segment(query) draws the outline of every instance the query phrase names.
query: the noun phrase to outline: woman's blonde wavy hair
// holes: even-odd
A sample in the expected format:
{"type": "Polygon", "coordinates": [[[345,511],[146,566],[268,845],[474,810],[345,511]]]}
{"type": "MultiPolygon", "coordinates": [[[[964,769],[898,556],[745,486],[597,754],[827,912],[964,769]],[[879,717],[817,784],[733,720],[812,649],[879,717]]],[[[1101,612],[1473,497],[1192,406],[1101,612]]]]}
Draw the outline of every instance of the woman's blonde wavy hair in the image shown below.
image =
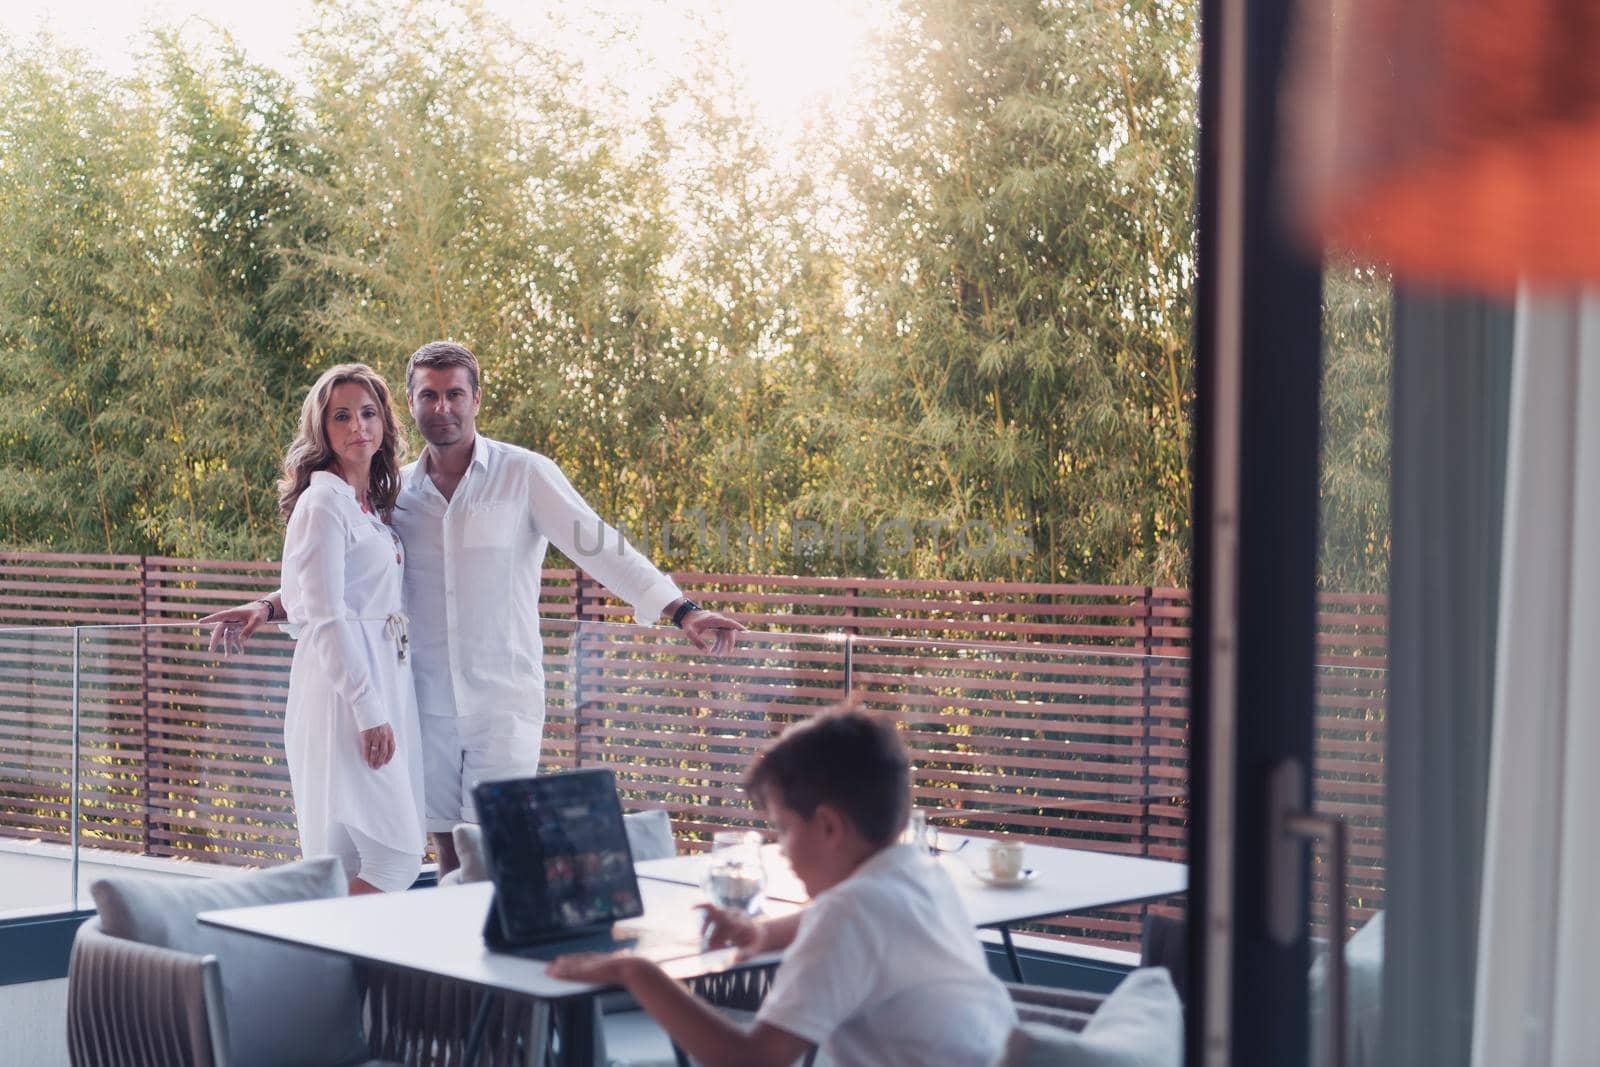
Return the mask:
{"type": "Polygon", "coordinates": [[[399,471],[407,444],[399,431],[389,389],[383,377],[364,364],[343,364],[334,366],[322,374],[310,390],[303,404],[298,431],[284,458],[283,475],[278,484],[280,513],[286,523],[314,472],[333,468],[336,457],[329,443],[326,421],[332,392],[337,386],[353,382],[365,386],[375,397],[383,422],[383,441],[373,459],[368,490],[368,501],[386,523],[390,521],[400,487],[399,471]]]}

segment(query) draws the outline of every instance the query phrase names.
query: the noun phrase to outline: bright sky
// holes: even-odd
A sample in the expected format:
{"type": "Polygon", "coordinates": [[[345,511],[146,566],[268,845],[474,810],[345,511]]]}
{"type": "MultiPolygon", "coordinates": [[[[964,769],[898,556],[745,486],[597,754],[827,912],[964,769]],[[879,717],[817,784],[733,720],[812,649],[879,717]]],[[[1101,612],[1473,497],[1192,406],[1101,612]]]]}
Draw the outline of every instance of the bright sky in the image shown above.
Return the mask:
{"type": "MultiPolygon", "coordinates": [[[[810,101],[843,93],[881,0],[722,0],[722,17],[736,61],[747,79],[758,112],[779,137],[795,132],[810,101]]],[[[297,31],[311,23],[312,0],[0,0],[0,29],[16,36],[29,36],[43,24],[59,39],[90,51],[113,74],[129,73],[139,34],[147,25],[201,20],[230,31],[256,61],[292,72],[297,31]]],[[[715,7],[702,0],[484,0],[487,7],[517,27],[533,32],[544,28],[546,13],[554,8],[570,15],[607,10],[637,21],[645,47],[652,53],[650,68],[637,76],[647,81],[677,73],[685,42],[697,32],[690,17],[710,18],[715,7]]],[[[635,61],[592,51],[585,57],[602,70],[635,61]]]]}

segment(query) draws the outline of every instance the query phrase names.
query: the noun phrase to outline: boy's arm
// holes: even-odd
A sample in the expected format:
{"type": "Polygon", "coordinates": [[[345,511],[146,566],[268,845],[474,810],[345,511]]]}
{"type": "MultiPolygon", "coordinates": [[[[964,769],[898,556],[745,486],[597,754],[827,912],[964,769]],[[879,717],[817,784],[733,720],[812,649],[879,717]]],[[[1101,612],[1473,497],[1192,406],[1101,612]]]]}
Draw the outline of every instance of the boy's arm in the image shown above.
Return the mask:
{"type": "Polygon", "coordinates": [[[703,912],[705,945],[708,949],[735,947],[742,958],[785,949],[793,942],[798,930],[801,912],[797,911],[780,917],[755,920],[742,912],[719,908],[708,903],[697,906],[703,912]]]}
{"type": "Polygon", "coordinates": [[[804,911],[798,910],[789,914],[764,920],[760,924],[762,935],[760,946],[760,952],[769,952],[780,951],[789,947],[794,940],[804,911]]]}
{"type": "Polygon", "coordinates": [[[684,1052],[705,1067],[788,1067],[808,1050],[810,1043],[792,1033],[761,1022],[748,1032],[684,989],[653,962],[634,956],[586,954],[564,957],[550,964],[549,974],[562,979],[623,986],[684,1052]]]}

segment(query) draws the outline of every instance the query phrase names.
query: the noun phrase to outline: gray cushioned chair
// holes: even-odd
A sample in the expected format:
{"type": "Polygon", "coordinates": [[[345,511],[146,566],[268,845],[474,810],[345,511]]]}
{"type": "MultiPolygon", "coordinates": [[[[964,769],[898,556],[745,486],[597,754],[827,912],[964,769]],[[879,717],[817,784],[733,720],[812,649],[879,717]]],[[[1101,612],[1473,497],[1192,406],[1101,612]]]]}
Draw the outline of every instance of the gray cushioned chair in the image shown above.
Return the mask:
{"type": "MultiPolygon", "coordinates": [[[[1380,1063],[1379,1048],[1383,1006],[1384,912],[1379,911],[1345,944],[1347,998],[1346,1067],[1376,1067],[1380,1063]]],[[[1326,953],[1324,949],[1313,963],[1309,982],[1311,1067],[1325,1067],[1327,1056],[1326,953]]]]}
{"type": "MultiPolygon", "coordinates": [[[[337,860],[326,857],[226,879],[158,882],[133,878],[103,880],[91,887],[102,915],[80,926],[69,967],[68,998],[69,1049],[74,1067],[293,1067],[459,1063],[483,994],[472,986],[381,968],[365,968],[327,955],[199,925],[193,918],[199,911],[345,895],[347,885],[337,860]]],[[[479,1067],[522,1067],[532,1015],[525,1002],[498,997],[489,1014],[479,1067]]]]}
{"type": "MultiPolygon", "coordinates": [[[[668,812],[661,808],[624,814],[624,825],[635,862],[673,857],[677,851],[668,812]]],[[[481,828],[477,824],[461,823],[452,828],[452,838],[460,865],[458,869],[441,879],[441,884],[468,883],[486,881],[489,875],[483,850],[481,828]]]]}
{"type": "Polygon", "coordinates": [[[1108,996],[1075,1002],[1061,991],[1033,990],[1034,995],[1018,1001],[1019,1023],[993,1067],[1181,1067],[1183,1060],[1183,1008],[1166,968],[1152,967],[1132,971],[1108,996]]]}
{"type": "Polygon", "coordinates": [[[1140,970],[1134,971],[1110,995],[1008,983],[1020,1021],[1005,1055],[997,1062],[1003,1067],[1030,1067],[1042,1064],[1115,1066],[1169,1063],[1169,1039],[1177,1041],[1177,1056],[1181,1061],[1183,993],[1186,987],[1187,947],[1183,921],[1147,913],[1143,923],[1140,970]],[[1086,1036],[1099,1011],[1121,992],[1123,1001],[1086,1036]],[[1118,1017],[1134,1014],[1134,1024],[1124,1028],[1118,1017]],[[1141,1019],[1131,1009],[1136,1004],[1147,1016],[1141,1019]],[[1134,974],[1144,975],[1135,984],[1127,982],[1134,974]],[[1135,1036],[1142,1031],[1151,1038],[1142,1042],[1135,1036]]]}
{"type": "Polygon", "coordinates": [[[103,879],[90,886],[100,914],[81,926],[75,940],[68,975],[68,1039],[73,1067],[169,1067],[192,1064],[196,1067],[355,1067],[374,1067],[385,1062],[375,1058],[363,1028],[363,990],[355,964],[334,957],[198,924],[195,916],[201,911],[341,896],[347,884],[337,859],[323,858],[223,879],[156,880],[134,877],[103,879]]]}

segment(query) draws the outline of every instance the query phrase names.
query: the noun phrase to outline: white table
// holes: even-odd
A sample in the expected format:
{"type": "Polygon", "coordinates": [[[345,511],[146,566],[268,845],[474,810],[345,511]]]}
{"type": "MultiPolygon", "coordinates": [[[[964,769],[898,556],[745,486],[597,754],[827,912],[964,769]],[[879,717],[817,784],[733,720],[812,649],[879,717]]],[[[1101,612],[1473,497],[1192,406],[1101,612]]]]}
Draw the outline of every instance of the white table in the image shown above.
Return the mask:
{"type": "MultiPolygon", "coordinates": [[[[488,882],[406,892],[345,897],[200,913],[201,923],[333,953],[364,962],[458,980],[493,990],[532,998],[538,1005],[529,1062],[543,1064],[543,1049],[536,1047],[547,1031],[550,1006],[576,1002],[586,1010],[572,1013],[577,1027],[588,1020],[587,1002],[601,987],[550,978],[544,962],[488,951],[481,935],[493,888],[488,882]]],[[[705,899],[698,889],[658,880],[640,880],[645,916],[622,925],[698,931],[700,921],[693,907],[705,899]]],[[[739,962],[731,949],[665,962],[662,967],[673,977],[686,980],[742,967],[769,965],[777,956],[739,962]]],[[[774,902],[775,915],[795,910],[797,905],[774,902]]],[[[579,1055],[570,1040],[561,1059],[579,1055]]]]}
{"type": "MultiPolygon", "coordinates": [[[[1015,978],[1022,981],[1022,968],[1011,937],[1011,925],[1075,913],[1152,901],[1186,892],[1188,868],[1184,864],[1089,850],[1027,844],[1023,865],[1038,872],[1030,882],[1005,889],[986,884],[971,872],[987,864],[985,849],[990,838],[941,833],[938,840],[944,849],[939,861],[947,868],[975,927],[999,929],[1015,978]]],[[[706,852],[637,864],[640,881],[669,882],[686,888],[698,886],[710,857],[706,852]]],[[[776,844],[763,847],[763,862],[767,875],[769,901],[796,904],[808,899],[804,888],[776,844]]]]}
{"type": "MultiPolygon", "coordinates": [[[[488,882],[468,885],[206,912],[197,917],[202,923],[337,954],[360,961],[448,978],[535,1000],[538,1007],[529,1062],[537,1064],[552,1005],[578,1004],[586,1010],[571,1012],[571,1032],[580,1032],[588,1017],[587,1002],[600,987],[550,978],[543,962],[488,951],[481,934],[492,891],[488,882]]],[[[1014,972],[1021,978],[1020,962],[1011,941],[1010,924],[1082,911],[1148,901],[1185,892],[1187,882],[1185,865],[1084,850],[1028,845],[1024,864],[1040,872],[1034,880],[1017,888],[988,887],[969,872],[971,866],[984,862],[984,838],[973,838],[960,852],[943,855],[975,926],[1000,929],[1014,972]]],[[[645,915],[631,924],[671,929],[699,929],[695,906],[705,900],[699,884],[710,855],[704,853],[637,864],[645,915]]],[[[807,894],[775,845],[763,850],[770,882],[765,914],[778,916],[798,909],[807,894]]],[[[685,980],[743,967],[767,965],[778,957],[736,962],[732,949],[664,963],[668,975],[685,980]]],[[[582,1041],[563,1048],[562,1060],[582,1056],[582,1041]]],[[[940,843],[954,847],[962,838],[945,833],[940,843]]]]}

